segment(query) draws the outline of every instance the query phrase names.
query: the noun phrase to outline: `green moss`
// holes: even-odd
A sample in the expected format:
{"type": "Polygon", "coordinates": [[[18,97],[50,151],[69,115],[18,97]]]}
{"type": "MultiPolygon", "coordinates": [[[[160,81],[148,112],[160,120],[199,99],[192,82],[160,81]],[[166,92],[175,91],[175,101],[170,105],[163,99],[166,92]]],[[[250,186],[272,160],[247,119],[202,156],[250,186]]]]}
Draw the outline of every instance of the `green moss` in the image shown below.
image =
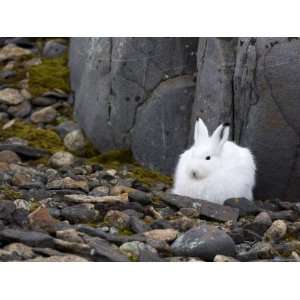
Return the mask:
{"type": "Polygon", "coordinates": [[[92,143],[88,141],[87,144],[86,143],[83,153],[84,151],[84,157],[91,158],[92,158],[98,155],[99,154],[98,152],[92,144],[92,143]]]}
{"type": "Polygon", "coordinates": [[[131,262],[138,262],[139,261],[139,257],[134,255],[129,255],[128,258],[131,262]]]}
{"type": "Polygon", "coordinates": [[[142,183],[146,184],[146,185],[150,186],[156,183],[161,182],[167,185],[171,185],[172,183],[172,178],[168,176],[163,175],[158,172],[149,170],[139,166],[135,166],[131,171],[134,178],[142,183]]]}
{"type": "Polygon", "coordinates": [[[101,164],[108,168],[117,168],[122,164],[130,164],[134,163],[133,156],[132,158],[132,153],[128,150],[114,150],[92,157],[86,161],[89,164],[101,164]]]}
{"type": "Polygon", "coordinates": [[[172,178],[168,176],[163,175],[158,172],[147,169],[142,167],[134,161],[131,151],[127,150],[113,150],[108,152],[107,152],[97,156],[92,157],[86,161],[89,164],[100,164],[107,168],[112,168],[117,169],[123,164],[129,164],[129,170],[133,178],[148,186],[154,185],[159,182],[161,182],[167,185],[172,185],[172,178]]]}
{"type": "Polygon", "coordinates": [[[13,200],[20,199],[22,197],[22,193],[16,191],[10,186],[6,185],[2,185],[1,187],[0,185],[0,193],[4,194],[7,199],[9,200],[13,200]]]}
{"type": "Polygon", "coordinates": [[[58,135],[53,130],[49,129],[45,129],[39,128],[29,123],[25,122],[17,121],[14,125],[5,130],[0,127],[0,142],[11,137],[16,137],[21,138],[27,140],[30,146],[37,148],[46,150],[52,154],[56,152],[64,150],[64,146],[62,141],[58,135]]]}
{"type": "Polygon", "coordinates": [[[41,64],[30,67],[29,72],[29,90],[32,96],[38,96],[50,90],[57,89],[62,90],[67,93],[70,91],[69,80],[69,72],[67,54],[56,58],[48,59],[43,59],[41,64]]]}
{"type": "Polygon", "coordinates": [[[31,202],[30,207],[30,212],[32,212],[36,210],[36,209],[40,207],[40,203],[37,201],[33,201],[35,202],[31,202]]]}
{"type": "Polygon", "coordinates": [[[123,229],[119,229],[118,233],[121,235],[130,236],[134,234],[133,231],[129,230],[131,229],[125,228],[123,229]]]}

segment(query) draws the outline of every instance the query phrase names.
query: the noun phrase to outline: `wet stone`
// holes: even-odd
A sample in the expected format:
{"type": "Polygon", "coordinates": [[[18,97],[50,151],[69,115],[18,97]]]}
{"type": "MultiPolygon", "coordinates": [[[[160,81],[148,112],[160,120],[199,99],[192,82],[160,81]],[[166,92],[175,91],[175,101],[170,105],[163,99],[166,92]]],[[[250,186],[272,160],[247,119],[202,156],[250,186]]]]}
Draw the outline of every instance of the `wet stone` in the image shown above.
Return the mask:
{"type": "Polygon", "coordinates": [[[231,237],[223,231],[214,226],[210,225],[202,225],[200,226],[189,230],[175,240],[171,247],[172,252],[174,255],[181,256],[199,257],[202,259],[212,261],[217,254],[220,254],[228,256],[235,256],[235,245],[231,237]]]}

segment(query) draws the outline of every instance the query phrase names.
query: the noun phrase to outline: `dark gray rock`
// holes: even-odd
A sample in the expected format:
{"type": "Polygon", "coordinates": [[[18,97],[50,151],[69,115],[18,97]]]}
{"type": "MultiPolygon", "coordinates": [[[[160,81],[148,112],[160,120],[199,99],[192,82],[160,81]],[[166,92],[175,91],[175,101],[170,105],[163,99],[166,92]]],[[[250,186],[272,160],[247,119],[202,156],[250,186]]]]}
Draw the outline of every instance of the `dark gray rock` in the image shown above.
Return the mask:
{"type": "Polygon", "coordinates": [[[224,203],[224,205],[239,209],[239,216],[241,217],[249,215],[254,215],[258,213],[258,209],[254,202],[249,200],[245,198],[230,198],[232,199],[227,199],[224,203]]]}
{"type": "Polygon", "coordinates": [[[130,200],[135,201],[143,205],[146,205],[151,203],[152,198],[151,194],[143,192],[143,191],[136,190],[128,193],[128,196],[130,200]]]}
{"type": "Polygon", "coordinates": [[[61,216],[66,219],[70,221],[72,223],[91,222],[95,221],[96,218],[98,214],[96,210],[88,204],[77,204],[79,205],[70,206],[66,207],[61,210],[61,216]]]}
{"type": "Polygon", "coordinates": [[[151,230],[151,227],[147,224],[137,217],[135,216],[131,216],[130,219],[130,227],[133,232],[138,233],[143,233],[143,232],[151,230]]]}
{"type": "Polygon", "coordinates": [[[67,47],[61,43],[54,40],[49,40],[51,41],[47,41],[44,47],[43,52],[43,56],[47,58],[53,58],[61,55],[66,51],[67,47]]]}
{"type": "Polygon", "coordinates": [[[285,200],[296,201],[299,194],[300,172],[299,147],[299,138],[300,122],[298,117],[300,110],[299,100],[300,88],[297,83],[300,77],[299,63],[300,40],[285,38],[244,38],[227,40],[215,38],[200,38],[198,54],[198,77],[196,97],[193,110],[193,119],[199,115],[206,121],[210,129],[214,128],[219,122],[230,121],[233,125],[233,137],[238,143],[249,147],[255,155],[258,169],[256,194],[258,198],[280,197],[285,200]]]}
{"type": "Polygon", "coordinates": [[[0,78],[2,79],[6,79],[4,80],[12,78],[16,76],[16,71],[12,70],[5,70],[0,72],[0,78]]]}
{"type": "Polygon", "coordinates": [[[30,158],[40,158],[48,154],[49,153],[45,150],[37,149],[29,146],[18,144],[0,144],[0,151],[7,150],[13,151],[23,157],[30,158]]]}
{"type": "Polygon", "coordinates": [[[171,247],[172,253],[178,256],[200,257],[201,259],[212,261],[217,254],[220,254],[228,256],[235,256],[235,245],[231,237],[223,231],[214,226],[208,225],[201,225],[200,227],[191,229],[175,240],[171,247]]]}
{"type": "Polygon", "coordinates": [[[280,219],[289,221],[293,222],[296,221],[298,217],[295,211],[291,210],[281,210],[283,211],[273,212],[269,212],[270,216],[271,216],[272,220],[276,220],[280,219]]]}
{"type": "Polygon", "coordinates": [[[1,200],[0,203],[0,220],[2,220],[4,224],[8,224],[12,222],[13,218],[13,213],[15,212],[16,208],[15,204],[10,200],[1,200]]]}
{"type": "Polygon", "coordinates": [[[10,106],[7,112],[13,116],[19,118],[24,118],[30,114],[32,109],[29,101],[26,100],[21,103],[17,105],[13,106],[10,106]]]}
{"type": "Polygon", "coordinates": [[[106,240],[98,238],[86,238],[87,241],[89,246],[95,251],[94,256],[95,256],[102,261],[123,262],[128,262],[129,260],[128,258],[117,249],[112,247],[106,240]]]}
{"type": "Polygon", "coordinates": [[[10,229],[8,228],[1,231],[0,232],[0,242],[2,243],[6,243],[19,242],[29,246],[36,247],[52,247],[54,243],[53,242],[53,238],[49,235],[44,233],[32,231],[26,231],[14,229],[10,229]]]}
{"type": "Polygon", "coordinates": [[[198,38],[71,38],[70,55],[71,81],[72,88],[75,93],[75,110],[79,123],[89,138],[101,152],[116,148],[132,148],[135,157],[141,162],[151,167],[155,167],[168,172],[172,171],[178,155],[186,146],[189,129],[189,120],[194,94],[194,85],[191,76],[196,71],[195,56],[198,38]],[[150,120],[153,126],[148,126],[150,120]]]}

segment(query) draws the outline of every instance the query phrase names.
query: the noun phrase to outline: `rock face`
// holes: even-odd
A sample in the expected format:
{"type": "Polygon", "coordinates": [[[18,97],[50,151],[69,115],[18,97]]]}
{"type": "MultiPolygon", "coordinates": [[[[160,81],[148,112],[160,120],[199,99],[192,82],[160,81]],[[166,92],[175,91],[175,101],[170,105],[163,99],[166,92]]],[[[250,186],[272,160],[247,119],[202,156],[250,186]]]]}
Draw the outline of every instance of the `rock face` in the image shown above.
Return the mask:
{"type": "Polygon", "coordinates": [[[104,151],[116,148],[131,148],[137,160],[146,165],[168,173],[172,172],[178,156],[187,145],[191,110],[194,97],[194,88],[193,75],[196,70],[196,58],[197,38],[75,38],[71,40],[70,60],[72,89],[75,93],[75,111],[79,122],[85,133],[100,151],[104,151]]]}
{"type": "Polygon", "coordinates": [[[194,38],[72,38],[71,43],[70,60],[72,88],[75,94],[75,104],[78,121],[85,132],[99,150],[103,151],[117,148],[131,149],[136,159],[146,166],[171,174],[174,169],[178,155],[191,141],[194,119],[199,116],[204,119],[211,131],[221,122],[230,122],[232,126],[232,137],[237,143],[250,148],[255,155],[258,167],[256,197],[262,199],[276,197],[291,201],[297,201],[299,195],[300,171],[299,144],[300,124],[299,114],[300,76],[299,66],[300,42],[297,38],[200,38],[197,46],[198,39],[194,38]],[[193,74],[198,70],[196,92],[194,88],[193,74]]]}
{"type": "Polygon", "coordinates": [[[193,118],[199,115],[207,121],[208,127],[212,130],[219,122],[230,121],[233,125],[233,139],[242,145],[250,147],[256,158],[258,170],[256,196],[261,198],[276,197],[295,201],[299,195],[300,171],[299,148],[299,139],[300,121],[298,117],[300,110],[299,100],[300,88],[298,84],[300,77],[299,65],[300,43],[299,39],[283,38],[252,38],[226,39],[209,38],[200,39],[198,53],[198,76],[196,96],[193,109],[193,118]]]}

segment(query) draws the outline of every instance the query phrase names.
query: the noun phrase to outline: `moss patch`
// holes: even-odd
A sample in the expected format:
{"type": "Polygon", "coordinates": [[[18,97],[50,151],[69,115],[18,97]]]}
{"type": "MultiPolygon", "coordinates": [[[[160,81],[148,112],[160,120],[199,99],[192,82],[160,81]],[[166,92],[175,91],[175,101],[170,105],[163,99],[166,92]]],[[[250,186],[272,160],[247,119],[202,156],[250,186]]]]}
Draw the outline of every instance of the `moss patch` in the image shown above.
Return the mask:
{"type": "Polygon", "coordinates": [[[49,129],[45,129],[39,128],[29,123],[18,121],[14,125],[9,128],[4,130],[0,126],[0,141],[3,141],[11,137],[16,137],[24,139],[28,141],[29,145],[35,148],[42,149],[46,150],[52,154],[56,152],[64,150],[64,146],[62,141],[58,135],[53,130],[49,129]]]}
{"type": "Polygon", "coordinates": [[[142,183],[146,184],[146,185],[150,186],[156,183],[161,182],[167,185],[171,185],[172,183],[172,178],[168,176],[160,174],[159,172],[149,170],[139,166],[135,166],[131,171],[134,178],[142,183]]]}
{"type": "Polygon", "coordinates": [[[20,199],[22,197],[22,193],[16,191],[10,186],[6,185],[2,185],[1,187],[0,185],[0,193],[4,194],[7,199],[9,200],[13,200],[20,199]]]}
{"type": "Polygon", "coordinates": [[[117,168],[122,164],[133,164],[134,162],[132,154],[129,150],[114,150],[92,157],[86,161],[89,164],[101,164],[105,166],[107,168],[117,168]]]}
{"type": "Polygon", "coordinates": [[[112,168],[117,169],[123,164],[129,164],[129,171],[133,178],[148,186],[154,185],[159,182],[161,182],[167,185],[172,185],[172,178],[168,176],[163,175],[158,172],[150,170],[140,166],[139,164],[134,161],[131,151],[127,150],[114,150],[95,156],[87,160],[87,164],[100,164],[107,168],[112,168]]]}
{"type": "Polygon", "coordinates": [[[50,90],[58,89],[62,90],[67,93],[70,91],[69,80],[69,74],[68,61],[67,54],[56,58],[50,59],[43,59],[41,64],[30,67],[29,72],[29,90],[32,96],[38,96],[50,90]]]}

